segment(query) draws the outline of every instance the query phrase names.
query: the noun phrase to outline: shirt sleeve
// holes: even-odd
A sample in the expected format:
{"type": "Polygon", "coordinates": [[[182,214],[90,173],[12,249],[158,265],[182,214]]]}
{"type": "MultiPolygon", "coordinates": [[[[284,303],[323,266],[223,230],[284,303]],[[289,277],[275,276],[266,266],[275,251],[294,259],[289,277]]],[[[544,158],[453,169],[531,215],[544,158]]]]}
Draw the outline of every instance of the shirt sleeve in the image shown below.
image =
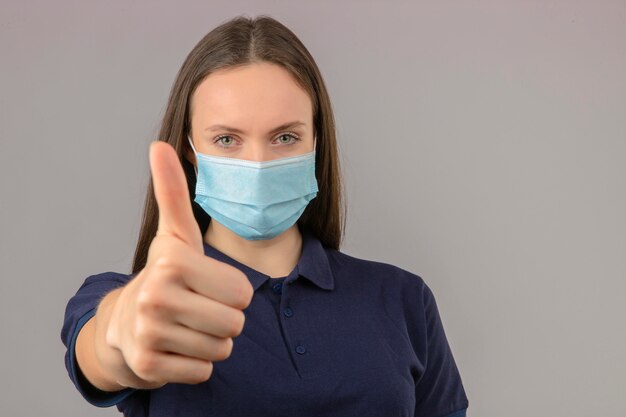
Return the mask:
{"type": "Polygon", "coordinates": [[[425,334],[420,338],[424,341],[418,345],[418,356],[424,360],[424,370],[420,378],[416,382],[416,400],[415,417],[465,417],[469,402],[465,392],[463,384],[443,327],[435,298],[430,288],[424,283],[422,292],[425,326],[425,334]]]}
{"type": "Polygon", "coordinates": [[[98,306],[103,297],[113,290],[125,285],[132,277],[127,275],[111,272],[107,272],[96,275],[89,276],[75,294],[67,303],[61,335],[62,342],[66,346],[65,361],[66,368],[69,376],[81,395],[91,404],[100,407],[107,407],[117,404],[133,394],[136,390],[131,387],[117,392],[111,392],[103,391],[92,385],[85,377],[77,363],[75,352],[76,339],[80,331],[87,321],[95,315],[98,306]]]}

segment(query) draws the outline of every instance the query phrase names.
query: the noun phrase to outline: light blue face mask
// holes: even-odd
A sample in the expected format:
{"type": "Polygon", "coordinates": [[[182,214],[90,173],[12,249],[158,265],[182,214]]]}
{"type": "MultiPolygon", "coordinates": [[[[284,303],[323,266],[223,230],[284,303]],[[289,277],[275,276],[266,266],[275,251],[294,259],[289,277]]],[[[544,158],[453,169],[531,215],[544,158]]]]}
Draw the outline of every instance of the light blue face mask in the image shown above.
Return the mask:
{"type": "Polygon", "coordinates": [[[195,154],[197,163],[196,173],[197,178],[194,201],[200,205],[210,217],[240,236],[248,240],[257,240],[270,239],[280,234],[296,223],[310,201],[317,196],[318,186],[315,175],[315,141],[313,151],[302,155],[259,162],[204,154],[197,152],[189,136],[189,142],[195,154]]]}

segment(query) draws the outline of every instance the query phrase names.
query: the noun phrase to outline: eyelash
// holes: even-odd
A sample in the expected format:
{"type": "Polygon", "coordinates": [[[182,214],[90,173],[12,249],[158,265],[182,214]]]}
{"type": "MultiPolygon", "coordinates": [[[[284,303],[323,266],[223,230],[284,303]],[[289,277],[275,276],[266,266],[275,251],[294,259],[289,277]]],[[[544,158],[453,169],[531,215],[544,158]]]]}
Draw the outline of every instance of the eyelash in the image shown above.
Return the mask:
{"type": "MultiPolygon", "coordinates": [[[[292,145],[296,143],[301,140],[296,134],[289,132],[284,132],[286,133],[282,133],[277,137],[279,138],[283,136],[289,136],[293,138],[294,140],[290,143],[286,145],[292,145]]],[[[220,145],[218,142],[223,138],[228,137],[232,137],[232,135],[219,135],[214,139],[214,143],[223,148],[229,148],[232,146],[228,146],[220,145]]]]}

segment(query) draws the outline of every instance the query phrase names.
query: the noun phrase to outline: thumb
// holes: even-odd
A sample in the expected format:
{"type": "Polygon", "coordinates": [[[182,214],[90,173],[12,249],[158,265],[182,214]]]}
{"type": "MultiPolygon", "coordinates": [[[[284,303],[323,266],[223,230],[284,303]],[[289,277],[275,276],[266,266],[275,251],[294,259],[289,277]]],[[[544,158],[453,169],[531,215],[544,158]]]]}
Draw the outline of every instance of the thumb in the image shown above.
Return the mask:
{"type": "Polygon", "coordinates": [[[154,191],[159,211],[159,217],[157,235],[167,234],[175,236],[186,243],[200,253],[203,253],[203,239],[198,225],[193,214],[185,175],[175,150],[170,144],[162,141],[155,141],[150,144],[149,157],[154,191]]]}

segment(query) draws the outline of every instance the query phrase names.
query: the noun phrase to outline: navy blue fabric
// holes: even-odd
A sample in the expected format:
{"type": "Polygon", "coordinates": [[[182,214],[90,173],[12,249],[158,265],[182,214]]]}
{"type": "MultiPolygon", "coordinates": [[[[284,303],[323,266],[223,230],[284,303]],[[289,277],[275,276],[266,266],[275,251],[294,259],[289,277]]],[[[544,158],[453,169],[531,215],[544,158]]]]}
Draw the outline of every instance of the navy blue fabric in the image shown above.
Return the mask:
{"type": "Polygon", "coordinates": [[[236,267],[246,274],[255,290],[251,304],[244,311],[246,317],[243,332],[235,338],[231,355],[226,360],[215,362],[210,380],[196,385],[171,383],[154,390],[126,389],[116,393],[100,391],[87,381],[76,362],[74,347],[79,330],[95,313],[99,301],[110,291],[128,282],[134,276],[111,272],[89,276],[67,304],[61,338],[67,348],[65,362],[70,378],[80,393],[89,403],[101,407],[116,406],[126,416],[204,416],[356,416],[463,417],[469,404],[457,367],[448,343],[433,293],[420,276],[389,264],[355,258],[342,252],[324,247],[312,234],[304,232],[302,258],[287,277],[271,278],[238,262],[205,243],[205,254],[236,267]]]}

